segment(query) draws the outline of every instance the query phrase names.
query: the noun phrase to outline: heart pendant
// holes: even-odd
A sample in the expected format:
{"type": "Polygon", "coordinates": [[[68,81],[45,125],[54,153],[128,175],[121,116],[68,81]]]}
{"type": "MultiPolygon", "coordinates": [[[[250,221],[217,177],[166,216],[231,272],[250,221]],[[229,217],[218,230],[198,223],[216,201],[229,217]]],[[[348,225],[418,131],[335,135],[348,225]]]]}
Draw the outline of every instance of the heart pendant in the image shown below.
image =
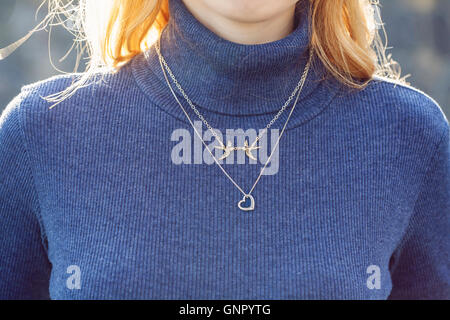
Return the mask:
{"type": "Polygon", "coordinates": [[[238,207],[243,211],[250,211],[254,210],[255,204],[255,202],[253,196],[249,194],[250,195],[244,195],[243,199],[238,202],[238,207]],[[249,205],[248,203],[249,201],[249,205]]]}

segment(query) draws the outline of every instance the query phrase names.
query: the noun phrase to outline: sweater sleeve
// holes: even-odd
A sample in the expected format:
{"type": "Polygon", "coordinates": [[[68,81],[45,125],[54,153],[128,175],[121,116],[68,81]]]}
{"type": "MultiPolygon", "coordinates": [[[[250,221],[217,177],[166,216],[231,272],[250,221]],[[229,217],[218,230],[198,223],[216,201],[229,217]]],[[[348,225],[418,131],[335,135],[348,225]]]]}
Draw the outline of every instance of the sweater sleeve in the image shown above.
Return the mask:
{"type": "Polygon", "coordinates": [[[389,299],[450,299],[450,294],[449,243],[450,185],[450,135],[447,121],[444,133],[430,162],[425,176],[406,232],[391,260],[391,272],[393,287],[389,299]]]}
{"type": "Polygon", "coordinates": [[[51,267],[46,254],[45,236],[42,231],[39,215],[39,204],[30,164],[30,159],[25,147],[25,138],[20,119],[20,106],[23,102],[24,93],[15,98],[3,111],[0,118],[0,252],[0,299],[49,299],[49,278],[51,267]]]}

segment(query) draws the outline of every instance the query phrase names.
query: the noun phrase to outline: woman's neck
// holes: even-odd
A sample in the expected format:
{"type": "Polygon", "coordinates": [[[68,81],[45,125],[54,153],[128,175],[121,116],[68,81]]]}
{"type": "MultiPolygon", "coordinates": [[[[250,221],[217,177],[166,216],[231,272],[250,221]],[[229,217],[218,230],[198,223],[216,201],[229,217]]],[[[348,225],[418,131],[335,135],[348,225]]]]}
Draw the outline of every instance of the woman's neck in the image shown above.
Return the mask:
{"type": "MultiPolygon", "coordinates": [[[[309,8],[297,5],[295,12],[294,28],[290,34],[278,40],[259,44],[241,44],[227,40],[213,32],[195,18],[181,0],[169,0],[170,20],[162,32],[160,40],[161,52],[183,89],[198,108],[222,114],[239,115],[253,115],[277,112],[289,97],[300,79],[309,56],[309,8]]],[[[314,89],[322,77],[317,63],[311,69],[299,100],[299,105],[314,89]]],[[[161,87],[168,91],[167,85],[155,50],[152,48],[145,53],[150,69],[160,80],[161,87]]]]}
{"type": "Polygon", "coordinates": [[[295,10],[295,3],[279,10],[268,16],[255,16],[244,19],[235,16],[223,14],[221,10],[214,10],[206,5],[203,1],[187,1],[183,0],[184,4],[195,18],[210,30],[219,36],[229,41],[241,44],[261,44],[279,40],[290,34],[294,30],[295,10]]]}

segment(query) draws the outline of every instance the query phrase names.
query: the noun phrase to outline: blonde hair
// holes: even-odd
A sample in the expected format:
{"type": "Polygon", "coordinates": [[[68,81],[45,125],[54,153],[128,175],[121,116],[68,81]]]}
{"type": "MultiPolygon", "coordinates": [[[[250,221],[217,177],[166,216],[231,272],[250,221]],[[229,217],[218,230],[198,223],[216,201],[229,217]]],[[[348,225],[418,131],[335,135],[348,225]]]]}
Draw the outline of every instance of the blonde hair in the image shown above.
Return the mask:
{"type": "MultiPolygon", "coordinates": [[[[118,70],[135,56],[147,49],[156,39],[163,27],[167,24],[169,17],[168,0],[54,0],[48,0],[49,14],[65,25],[66,20],[73,20],[71,32],[75,35],[77,44],[83,43],[80,51],[87,50],[90,59],[82,76],[64,91],[47,97],[48,100],[58,103],[72,94],[79,88],[88,84],[89,77],[101,67],[106,67],[118,70]]],[[[376,75],[400,80],[400,68],[390,55],[386,56],[386,45],[378,31],[382,29],[385,40],[386,36],[379,14],[378,1],[370,0],[299,0],[310,5],[311,19],[311,47],[332,76],[349,87],[362,88],[376,75]]]]}

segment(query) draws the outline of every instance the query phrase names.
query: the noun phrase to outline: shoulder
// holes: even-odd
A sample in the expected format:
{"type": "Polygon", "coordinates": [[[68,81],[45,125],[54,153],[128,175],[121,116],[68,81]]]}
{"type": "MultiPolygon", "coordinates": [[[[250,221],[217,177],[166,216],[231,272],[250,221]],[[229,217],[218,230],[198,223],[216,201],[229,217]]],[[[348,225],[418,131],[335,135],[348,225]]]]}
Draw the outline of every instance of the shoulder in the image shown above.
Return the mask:
{"type": "Polygon", "coordinates": [[[48,149],[64,135],[73,137],[77,137],[88,131],[103,125],[107,125],[111,118],[111,111],[113,115],[125,113],[129,106],[130,102],[135,100],[140,91],[135,84],[134,78],[126,64],[116,72],[97,72],[89,79],[85,86],[81,86],[66,97],[63,101],[56,105],[46,98],[59,94],[68,88],[85,74],[73,73],[55,76],[23,86],[18,94],[10,102],[2,112],[0,120],[0,135],[16,144],[24,144],[31,154],[40,153],[44,150],[48,149]]]}
{"type": "Polygon", "coordinates": [[[19,95],[22,99],[23,105],[44,105],[48,106],[52,104],[48,98],[62,93],[72,85],[77,83],[77,90],[62,101],[62,104],[78,104],[81,102],[85,103],[91,101],[95,101],[111,97],[115,94],[123,94],[123,91],[130,87],[128,82],[135,80],[131,75],[129,65],[125,65],[117,71],[109,69],[99,69],[94,72],[88,73],[69,73],[55,76],[23,86],[19,95]]]}
{"type": "Polygon", "coordinates": [[[23,86],[18,94],[8,105],[4,112],[10,112],[14,110],[22,120],[25,129],[44,125],[42,121],[49,120],[56,120],[56,118],[75,119],[88,110],[93,110],[98,107],[109,106],[119,103],[121,99],[125,99],[136,86],[133,86],[134,80],[127,64],[117,71],[103,69],[90,74],[82,73],[71,73],[53,76],[46,79],[23,86]],[[56,104],[50,99],[62,94],[65,98],[56,104]],[[78,83],[75,90],[64,91],[76,83],[78,83]]]}
{"type": "Polygon", "coordinates": [[[447,130],[449,125],[448,120],[441,106],[429,95],[417,88],[397,81],[381,77],[375,77],[372,84],[375,94],[378,92],[383,97],[385,102],[387,103],[396,105],[400,116],[398,120],[406,122],[404,124],[415,124],[424,129],[434,130],[441,133],[447,130]]]}
{"type": "Polygon", "coordinates": [[[364,109],[371,113],[371,117],[377,119],[383,118],[390,126],[396,130],[400,140],[416,143],[436,145],[440,142],[445,135],[449,133],[449,123],[447,118],[440,105],[431,97],[421,90],[402,82],[382,77],[376,76],[364,89],[352,92],[346,95],[350,99],[354,99],[356,105],[366,105],[364,109]]]}

